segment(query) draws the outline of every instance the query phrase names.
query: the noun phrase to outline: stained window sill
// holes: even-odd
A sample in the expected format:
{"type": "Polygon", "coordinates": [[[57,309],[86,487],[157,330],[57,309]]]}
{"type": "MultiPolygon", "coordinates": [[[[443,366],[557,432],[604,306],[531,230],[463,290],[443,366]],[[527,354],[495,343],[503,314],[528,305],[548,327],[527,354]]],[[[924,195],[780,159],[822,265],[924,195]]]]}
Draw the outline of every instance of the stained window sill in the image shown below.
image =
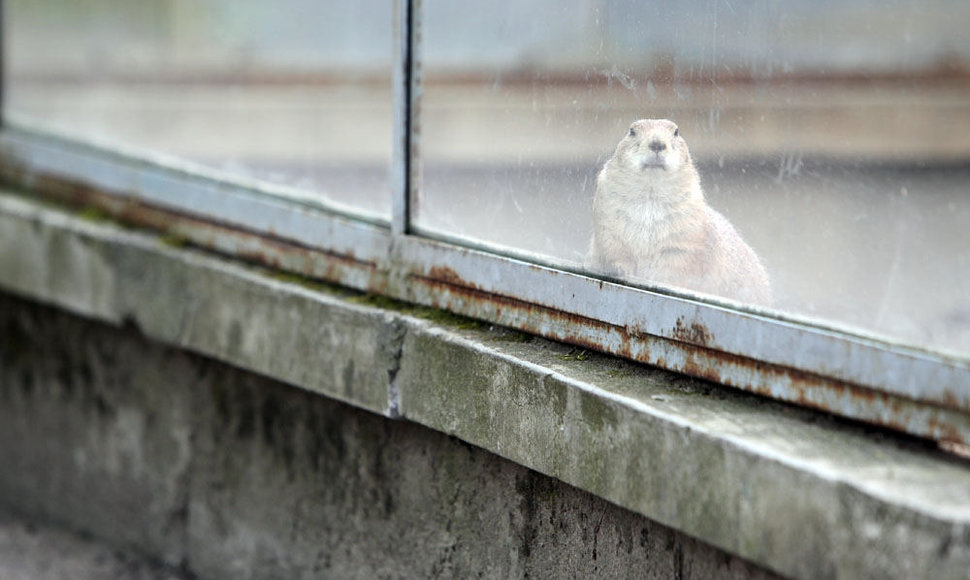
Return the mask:
{"type": "Polygon", "coordinates": [[[682,376],[440,313],[294,279],[176,244],[160,236],[129,230],[6,193],[0,195],[0,289],[114,324],[133,324],[153,340],[197,352],[394,419],[419,423],[566,482],[778,572],[799,577],[964,577],[970,566],[970,465],[926,445],[682,376]]]}

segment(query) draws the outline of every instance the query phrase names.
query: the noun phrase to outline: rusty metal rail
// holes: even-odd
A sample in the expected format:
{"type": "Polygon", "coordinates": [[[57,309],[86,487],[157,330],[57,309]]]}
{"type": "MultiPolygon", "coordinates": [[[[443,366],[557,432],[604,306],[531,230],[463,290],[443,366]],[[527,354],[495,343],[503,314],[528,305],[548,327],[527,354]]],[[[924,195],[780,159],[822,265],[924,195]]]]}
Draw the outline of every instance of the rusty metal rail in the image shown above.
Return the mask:
{"type": "Polygon", "coordinates": [[[779,399],[940,441],[970,443],[970,365],[967,361],[904,347],[884,340],[811,325],[807,321],[779,320],[766,311],[756,311],[619,285],[533,263],[405,233],[393,233],[385,226],[352,220],[317,207],[293,206],[259,191],[234,188],[191,172],[7,127],[0,137],[0,171],[5,182],[78,207],[94,207],[119,221],[167,233],[196,246],[312,278],[438,308],[661,367],[779,399]]]}

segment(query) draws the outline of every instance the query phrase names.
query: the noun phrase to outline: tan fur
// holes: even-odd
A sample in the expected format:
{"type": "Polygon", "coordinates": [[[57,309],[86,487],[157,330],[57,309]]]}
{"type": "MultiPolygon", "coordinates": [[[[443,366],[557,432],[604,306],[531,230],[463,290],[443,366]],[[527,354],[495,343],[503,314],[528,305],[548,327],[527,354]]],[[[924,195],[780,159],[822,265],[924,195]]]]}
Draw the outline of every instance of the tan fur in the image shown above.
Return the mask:
{"type": "Polygon", "coordinates": [[[692,162],[687,145],[673,122],[665,120],[636,120],[599,173],[593,208],[593,234],[588,257],[589,267],[597,273],[624,278],[668,285],[759,304],[770,304],[772,300],[769,278],[757,255],[743,240],[728,220],[705,202],[698,174],[692,162]]]}

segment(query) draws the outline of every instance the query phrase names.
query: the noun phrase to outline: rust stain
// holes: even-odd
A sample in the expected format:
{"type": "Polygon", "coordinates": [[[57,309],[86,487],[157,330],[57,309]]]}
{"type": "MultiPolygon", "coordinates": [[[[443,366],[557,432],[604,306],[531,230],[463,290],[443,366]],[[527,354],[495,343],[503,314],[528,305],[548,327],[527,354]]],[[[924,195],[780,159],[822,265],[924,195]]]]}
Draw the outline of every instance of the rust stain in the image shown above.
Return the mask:
{"type": "Polygon", "coordinates": [[[467,288],[477,289],[474,285],[462,279],[454,269],[446,266],[433,266],[429,272],[429,278],[435,280],[451,285],[460,286],[467,288]]]}
{"type": "Polygon", "coordinates": [[[944,423],[933,417],[928,420],[928,425],[933,435],[931,437],[939,441],[944,441],[952,443],[968,444],[969,442],[963,438],[958,430],[951,425],[944,423]]]}
{"type": "Polygon", "coordinates": [[[713,342],[713,338],[707,327],[697,322],[686,323],[682,318],[678,318],[672,331],[672,337],[676,340],[693,344],[700,346],[710,346],[713,342]]]}
{"type": "Polygon", "coordinates": [[[195,246],[254,264],[294,273],[314,280],[347,285],[351,274],[363,274],[366,282],[362,290],[387,293],[387,277],[373,263],[356,259],[352,254],[338,254],[311,248],[296,242],[193,216],[189,214],[148,204],[125,195],[107,192],[83,184],[46,175],[25,174],[9,163],[0,167],[0,179],[15,184],[25,183],[43,199],[75,208],[92,208],[123,224],[167,234],[173,234],[195,246]]]}
{"type": "Polygon", "coordinates": [[[949,391],[943,391],[943,401],[945,405],[956,408],[960,408],[961,404],[957,397],[953,393],[949,391]]]}
{"type": "Polygon", "coordinates": [[[456,311],[464,315],[516,326],[522,330],[592,350],[604,350],[601,337],[617,337],[618,343],[610,343],[610,351],[614,354],[705,380],[734,387],[760,395],[839,415],[846,415],[843,407],[869,410],[866,422],[923,437],[966,443],[966,438],[955,426],[933,419],[923,424],[905,411],[906,399],[857,385],[712,349],[708,346],[713,340],[703,325],[678,322],[677,340],[632,333],[623,327],[502,296],[486,293],[468,286],[457,277],[438,272],[434,277],[413,276],[412,282],[427,289],[432,306],[456,311]],[[667,354],[672,350],[681,352],[682,362],[660,354],[662,344],[667,354]],[[772,389],[772,385],[783,385],[783,389],[772,389]]]}

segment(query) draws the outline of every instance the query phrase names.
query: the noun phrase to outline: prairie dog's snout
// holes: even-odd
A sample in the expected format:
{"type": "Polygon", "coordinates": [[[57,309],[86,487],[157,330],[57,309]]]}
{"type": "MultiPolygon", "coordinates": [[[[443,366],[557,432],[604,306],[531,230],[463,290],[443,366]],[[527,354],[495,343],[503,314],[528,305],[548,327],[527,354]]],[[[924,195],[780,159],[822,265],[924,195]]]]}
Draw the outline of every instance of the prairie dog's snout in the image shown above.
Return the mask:
{"type": "Polygon", "coordinates": [[[646,119],[634,122],[630,127],[627,136],[618,144],[617,153],[630,168],[649,169],[665,169],[669,171],[675,171],[689,159],[685,141],[680,137],[677,125],[666,119],[646,119]]]}

